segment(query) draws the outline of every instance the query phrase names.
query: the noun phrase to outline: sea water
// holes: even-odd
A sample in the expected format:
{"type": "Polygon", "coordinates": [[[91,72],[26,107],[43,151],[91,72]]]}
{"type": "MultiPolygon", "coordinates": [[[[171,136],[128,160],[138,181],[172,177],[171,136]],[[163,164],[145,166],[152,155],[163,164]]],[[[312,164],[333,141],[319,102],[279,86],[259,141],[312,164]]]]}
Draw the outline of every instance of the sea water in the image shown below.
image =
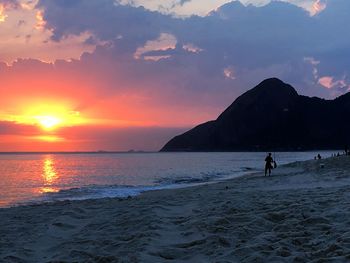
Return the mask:
{"type": "MultiPolygon", "coordinates": [[[[133,196],[149,190],[184,187],[192,185],[228,179],[263,170],[266,153],[248,152],[250,153],[235,152],[233,153],[141,153],[59,154],[0,154],[0,207],[14,206],[20,204],[47,202],[63,200],[76,200],[112,197],[124,197],[133,196]]],[[[274,154],[279,165],[297,161],[312,159],[318,152],[286,152],[274,154]]],[[[332,152],[322,152],[323,157],[329,157],[332,152]]]]}

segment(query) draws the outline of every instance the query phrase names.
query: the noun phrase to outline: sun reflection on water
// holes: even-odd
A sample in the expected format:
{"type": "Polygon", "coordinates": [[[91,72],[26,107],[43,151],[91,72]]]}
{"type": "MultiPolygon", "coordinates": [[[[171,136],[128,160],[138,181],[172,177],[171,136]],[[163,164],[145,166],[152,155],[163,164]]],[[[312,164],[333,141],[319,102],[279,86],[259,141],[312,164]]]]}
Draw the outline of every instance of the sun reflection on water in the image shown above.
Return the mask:
{"type": "Polygon", "coordinates": [[[44,187],[41,187],[40,192],[43,193],[53,192],[57,192],[58,190],[53,187],[52,186],[54,182],[58,179],[58,175],[55,169],[55,167],[54,158],[51,156],[45,156],[44,160],[43,161],[43,177],[45,185],[44,187]]]}

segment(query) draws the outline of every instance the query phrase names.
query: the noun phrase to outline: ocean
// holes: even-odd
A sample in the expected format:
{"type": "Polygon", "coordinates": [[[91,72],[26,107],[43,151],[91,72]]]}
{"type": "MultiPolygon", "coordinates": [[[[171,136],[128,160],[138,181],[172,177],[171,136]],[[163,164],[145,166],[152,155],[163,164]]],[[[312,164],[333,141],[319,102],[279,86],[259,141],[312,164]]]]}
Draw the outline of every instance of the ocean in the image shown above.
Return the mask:
{"type": "MultiPolygon", "coordinates": [[[[65,200],[77,200],[113,197],[125,197],[137,195],[145,191],[161,189],[184,187],[199,184],[218,181],[241,176],[246,174],[263,170],[266,153],[248,152],[236,152],[232,153],[131,153],[67,154],[0,154],[0,207],[6,207],[27,204],[65,200]]],[[[275,154],[278,165],[311,159],[320,152],[280,152],[275,154]]],[[[321,156],[328,157],[334,152],[321,152],[321,156]]]]}

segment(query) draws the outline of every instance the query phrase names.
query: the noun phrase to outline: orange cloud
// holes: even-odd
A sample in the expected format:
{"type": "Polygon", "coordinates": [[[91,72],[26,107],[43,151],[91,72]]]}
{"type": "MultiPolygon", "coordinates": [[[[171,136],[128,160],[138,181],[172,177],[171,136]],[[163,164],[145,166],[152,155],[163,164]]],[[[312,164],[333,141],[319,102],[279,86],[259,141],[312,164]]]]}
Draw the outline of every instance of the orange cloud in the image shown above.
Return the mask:
{"type": "Polygon", "coordinates": [[[4,13],[4,6],[0,4],[0,23],[3,22],[5,22],[5,20],[8,16],[5,14],[4,13]]]}
{"type": "Polygon", "coordinates": [[[40,10],[36,12],[36,18],[37,22],[35,26],[36,29],[41,30],[45,28],[46,23],[43,16],[43,12],[40,10]]]}
{"type": "Polygon", "coordinates": [[[327,7],[326,3],[322,0],[317,0],[313,3],[311,11],[311,15],[315,15],[321,12],[327,7]]]}

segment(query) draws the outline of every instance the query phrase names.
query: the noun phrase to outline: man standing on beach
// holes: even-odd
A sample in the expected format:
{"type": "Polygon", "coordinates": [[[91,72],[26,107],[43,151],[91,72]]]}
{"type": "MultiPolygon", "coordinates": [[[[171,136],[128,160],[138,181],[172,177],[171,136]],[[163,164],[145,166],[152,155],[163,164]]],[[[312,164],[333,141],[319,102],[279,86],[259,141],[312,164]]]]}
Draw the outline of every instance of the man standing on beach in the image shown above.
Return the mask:
{"type": "Polygon", "coordinates": [[[273,165],[273,160],[272,155],[270,152],[267,157],[265,159],[265,176],[267,176],[267,172],[268,172],[270,177],[271,174],[271,169],[273,168],[272,163],[273,165]]]}

